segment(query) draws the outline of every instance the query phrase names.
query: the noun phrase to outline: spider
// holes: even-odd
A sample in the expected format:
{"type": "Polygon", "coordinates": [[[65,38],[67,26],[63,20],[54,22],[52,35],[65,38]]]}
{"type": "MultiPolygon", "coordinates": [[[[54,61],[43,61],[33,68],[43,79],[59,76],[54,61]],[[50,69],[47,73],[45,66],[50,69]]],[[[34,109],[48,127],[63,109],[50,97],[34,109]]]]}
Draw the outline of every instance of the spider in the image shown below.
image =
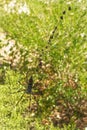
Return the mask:
{"type": "MultiPolygon", "coordinates": [[[[33,84],[33,78],[32,75],[29,79],[27,84],[27,88],[25,89],[25,93],[24,92],[22,95],[19,100],[16,104],[17,106],[19,103],[22,99],[24,95],[26,92],[26,94],[30,95],[30,100],[31,102],[31,97],[33,84]]],[[[17,91],[17,92],[21,92],[19,91],[21,90],[17,91]]]]}
{"type": "MultiPolygon", "coordinates": [[[[29,107],[29,111],[31,111],[32,108],[33,110],[38,108],[38,104],[39,106],[38,102],[39,96],[42,94],[40,92],[34,91],[36,92],[32,91],[33,87],[35,87],[34,80],[33,81],[33,76],[31,75],[27,82],[27,86],[26,89],[20,90],[19,90],[15,93],[19,92],[24,91],[24,92],[19,99],[15,105],[15,106],[19,106],[18,105],[21,101],[25,94],[28,96],[29,105],[28,109],[29,107]],[[31,103],[32,97],[33,95],[33,98],[35,101],[33,105],[31,103]],[[35,105],[35,109],[34,107],[35,105]]],[[[20,81],[19,83],[21,84],[20,81]]]]}

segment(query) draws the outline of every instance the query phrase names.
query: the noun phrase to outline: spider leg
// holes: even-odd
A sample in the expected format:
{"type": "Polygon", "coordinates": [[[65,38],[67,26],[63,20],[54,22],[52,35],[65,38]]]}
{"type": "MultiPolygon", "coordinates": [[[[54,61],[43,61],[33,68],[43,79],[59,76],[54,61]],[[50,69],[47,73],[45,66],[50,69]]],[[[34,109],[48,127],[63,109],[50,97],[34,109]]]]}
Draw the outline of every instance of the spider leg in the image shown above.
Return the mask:
{"type": "Polygon", "coordinates": [[[31,95],[30,93],[29,105],[29,109],[31,112],[31,95]]]}
{"type": "Polygon", "coordinates": [[[13,94],[21,92],[26,90],[24,89],[20,90],[22,89],[19,90],[17,91],[10,94],[13,94]]]}
{"type": "Polygon", "coordinates": [[[15,106],[17,106],[22,99],[25,93],[23,93],[18,101],[15,106]]]}

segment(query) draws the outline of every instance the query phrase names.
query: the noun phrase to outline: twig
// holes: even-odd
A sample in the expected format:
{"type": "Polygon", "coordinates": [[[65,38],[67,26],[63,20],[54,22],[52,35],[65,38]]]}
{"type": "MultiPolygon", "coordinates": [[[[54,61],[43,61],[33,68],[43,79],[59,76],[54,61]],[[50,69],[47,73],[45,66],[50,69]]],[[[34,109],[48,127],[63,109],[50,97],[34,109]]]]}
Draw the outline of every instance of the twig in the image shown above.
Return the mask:
{"type": "Polygon", "coordinates": [[[53,31],[52,32],[52,33],[49,38],[48,43],[48,44],[51,43],[51,39],[52,40],[57,29],[57,26],[55,26],[53,31]]]}

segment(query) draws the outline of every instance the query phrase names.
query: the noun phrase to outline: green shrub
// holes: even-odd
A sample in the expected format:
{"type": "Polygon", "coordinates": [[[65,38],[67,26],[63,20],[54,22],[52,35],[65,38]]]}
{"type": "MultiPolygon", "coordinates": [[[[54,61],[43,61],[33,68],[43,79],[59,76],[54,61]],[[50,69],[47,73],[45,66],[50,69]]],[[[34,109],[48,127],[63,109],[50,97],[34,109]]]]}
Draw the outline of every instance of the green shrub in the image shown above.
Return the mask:
{"type": "MultiPolygon", "coordinates": [[[[80,128],[85,128],[84,123],[79,126],[79,119],[81,122],[85,114],[86,108],[85,108],[87,92],[86,86],[87,78],[87,74],[86,70],[87,66],[86,59],[87,61],[87,47],[86,43],[87,39],[86,35],[87,33],[86,24],[87,20],[86,9],[86,0],[81,3],[75,0],[71,2],[62,0],[56,1],[43,1],[39,0],[35,1],[26,0],[25,2],[21,1],[18,1],[15,3],[14,10],[9,7],[9,11],[6,12],[3,7],[8,7],[10,1],[7,1],[7,5],[1,1],[0,24],[1,28],[6,32],[6,39],[14,39],[15,43],[16,51],[13,50],[15,49],[11,47],[9,57],[13,57],[13,60],[19,51],[20,57],[19,62],[14,66],[13,64],[14,60],[10,64],[5,62],[1,65],[3,66],[0,70],[1,80],[4,80],[4,85],[0,85],[2,94],[0,98],[1,100],[0,107],[1,105],[2,113],[0,116],[2,120],[1,129],[7,127],[6,129],[24,129],[32,127],[42,130],[49,129],[74,130],[80,128]],[[26,90],[28,86],[29,80],[32,75],[33,78],[32,95],[27,95],[26,90]],[[18,9],[20,9],[20,5],[24,7],[25,6],[29,9],[27,14],[26,12],[18,13],[18,9]],[[29,105],[30,98],[32,103],[29,105]]],[[[1,44],[5,41],[0,41],[0,48],[4,47],[1,44]]],[[[5,45],[8,46],[8,44],[5,45]]]]}

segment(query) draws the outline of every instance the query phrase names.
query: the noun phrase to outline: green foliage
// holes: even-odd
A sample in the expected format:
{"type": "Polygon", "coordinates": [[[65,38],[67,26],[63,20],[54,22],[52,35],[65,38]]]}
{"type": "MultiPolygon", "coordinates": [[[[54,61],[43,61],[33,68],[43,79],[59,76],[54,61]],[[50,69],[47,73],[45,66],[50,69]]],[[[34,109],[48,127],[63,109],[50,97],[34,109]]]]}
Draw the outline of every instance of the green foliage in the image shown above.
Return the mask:
{"type": "Polygon", "coordinates": [[[0,106],[1,112],[0,116],[1,122],[0,129],[11,129],[15,130],[24,129],[30,129],[34,128],[36,130],[67,130],[73,130],[82,129],[78,125],[78,121],[83,119],[85,111],[85,106],[87,95],[87,59],[87,47],[86,43],[87,39],[87,31],[86,27],[87,19],[87,12],[86,8],[87,2],[85,0],[81,3],[75,0],[71,1],[67,0],[56,0],[52,1],[42,0],[44,1],[39,0],[35,1],[35,0],[16,1],[15,6],[11,7],[7,5],[12,1],[9,0],[6,2],[1,1],[0,16],[0,27],[6,32],[6,36],[5,40],[0,41],[0,50],[4,47],[9,45],[9,39],[15,40],[15,45],[10,48],[9,59],[7,62],[3,55],[4,62],[1,64],[0,73],[0,91],[1,94],[0,99],[0,106]],[[26,94],[26,90],[28,86],[28,81],[32,75],[34,82],[32,90],[32,94],[26,94]],[[20,5],[25,7],[29,9],[28,11],[19,13],[20,5]],[[9,12],[4,9],[7,7],[9,7],[9,12]],[[3,45],[4,41],[7,40],[7,44],[3,45]],[[15,63],[15,59],[19,58],[15,63]],[[31,103],[29,102],[31,98],[31,103]]]}

